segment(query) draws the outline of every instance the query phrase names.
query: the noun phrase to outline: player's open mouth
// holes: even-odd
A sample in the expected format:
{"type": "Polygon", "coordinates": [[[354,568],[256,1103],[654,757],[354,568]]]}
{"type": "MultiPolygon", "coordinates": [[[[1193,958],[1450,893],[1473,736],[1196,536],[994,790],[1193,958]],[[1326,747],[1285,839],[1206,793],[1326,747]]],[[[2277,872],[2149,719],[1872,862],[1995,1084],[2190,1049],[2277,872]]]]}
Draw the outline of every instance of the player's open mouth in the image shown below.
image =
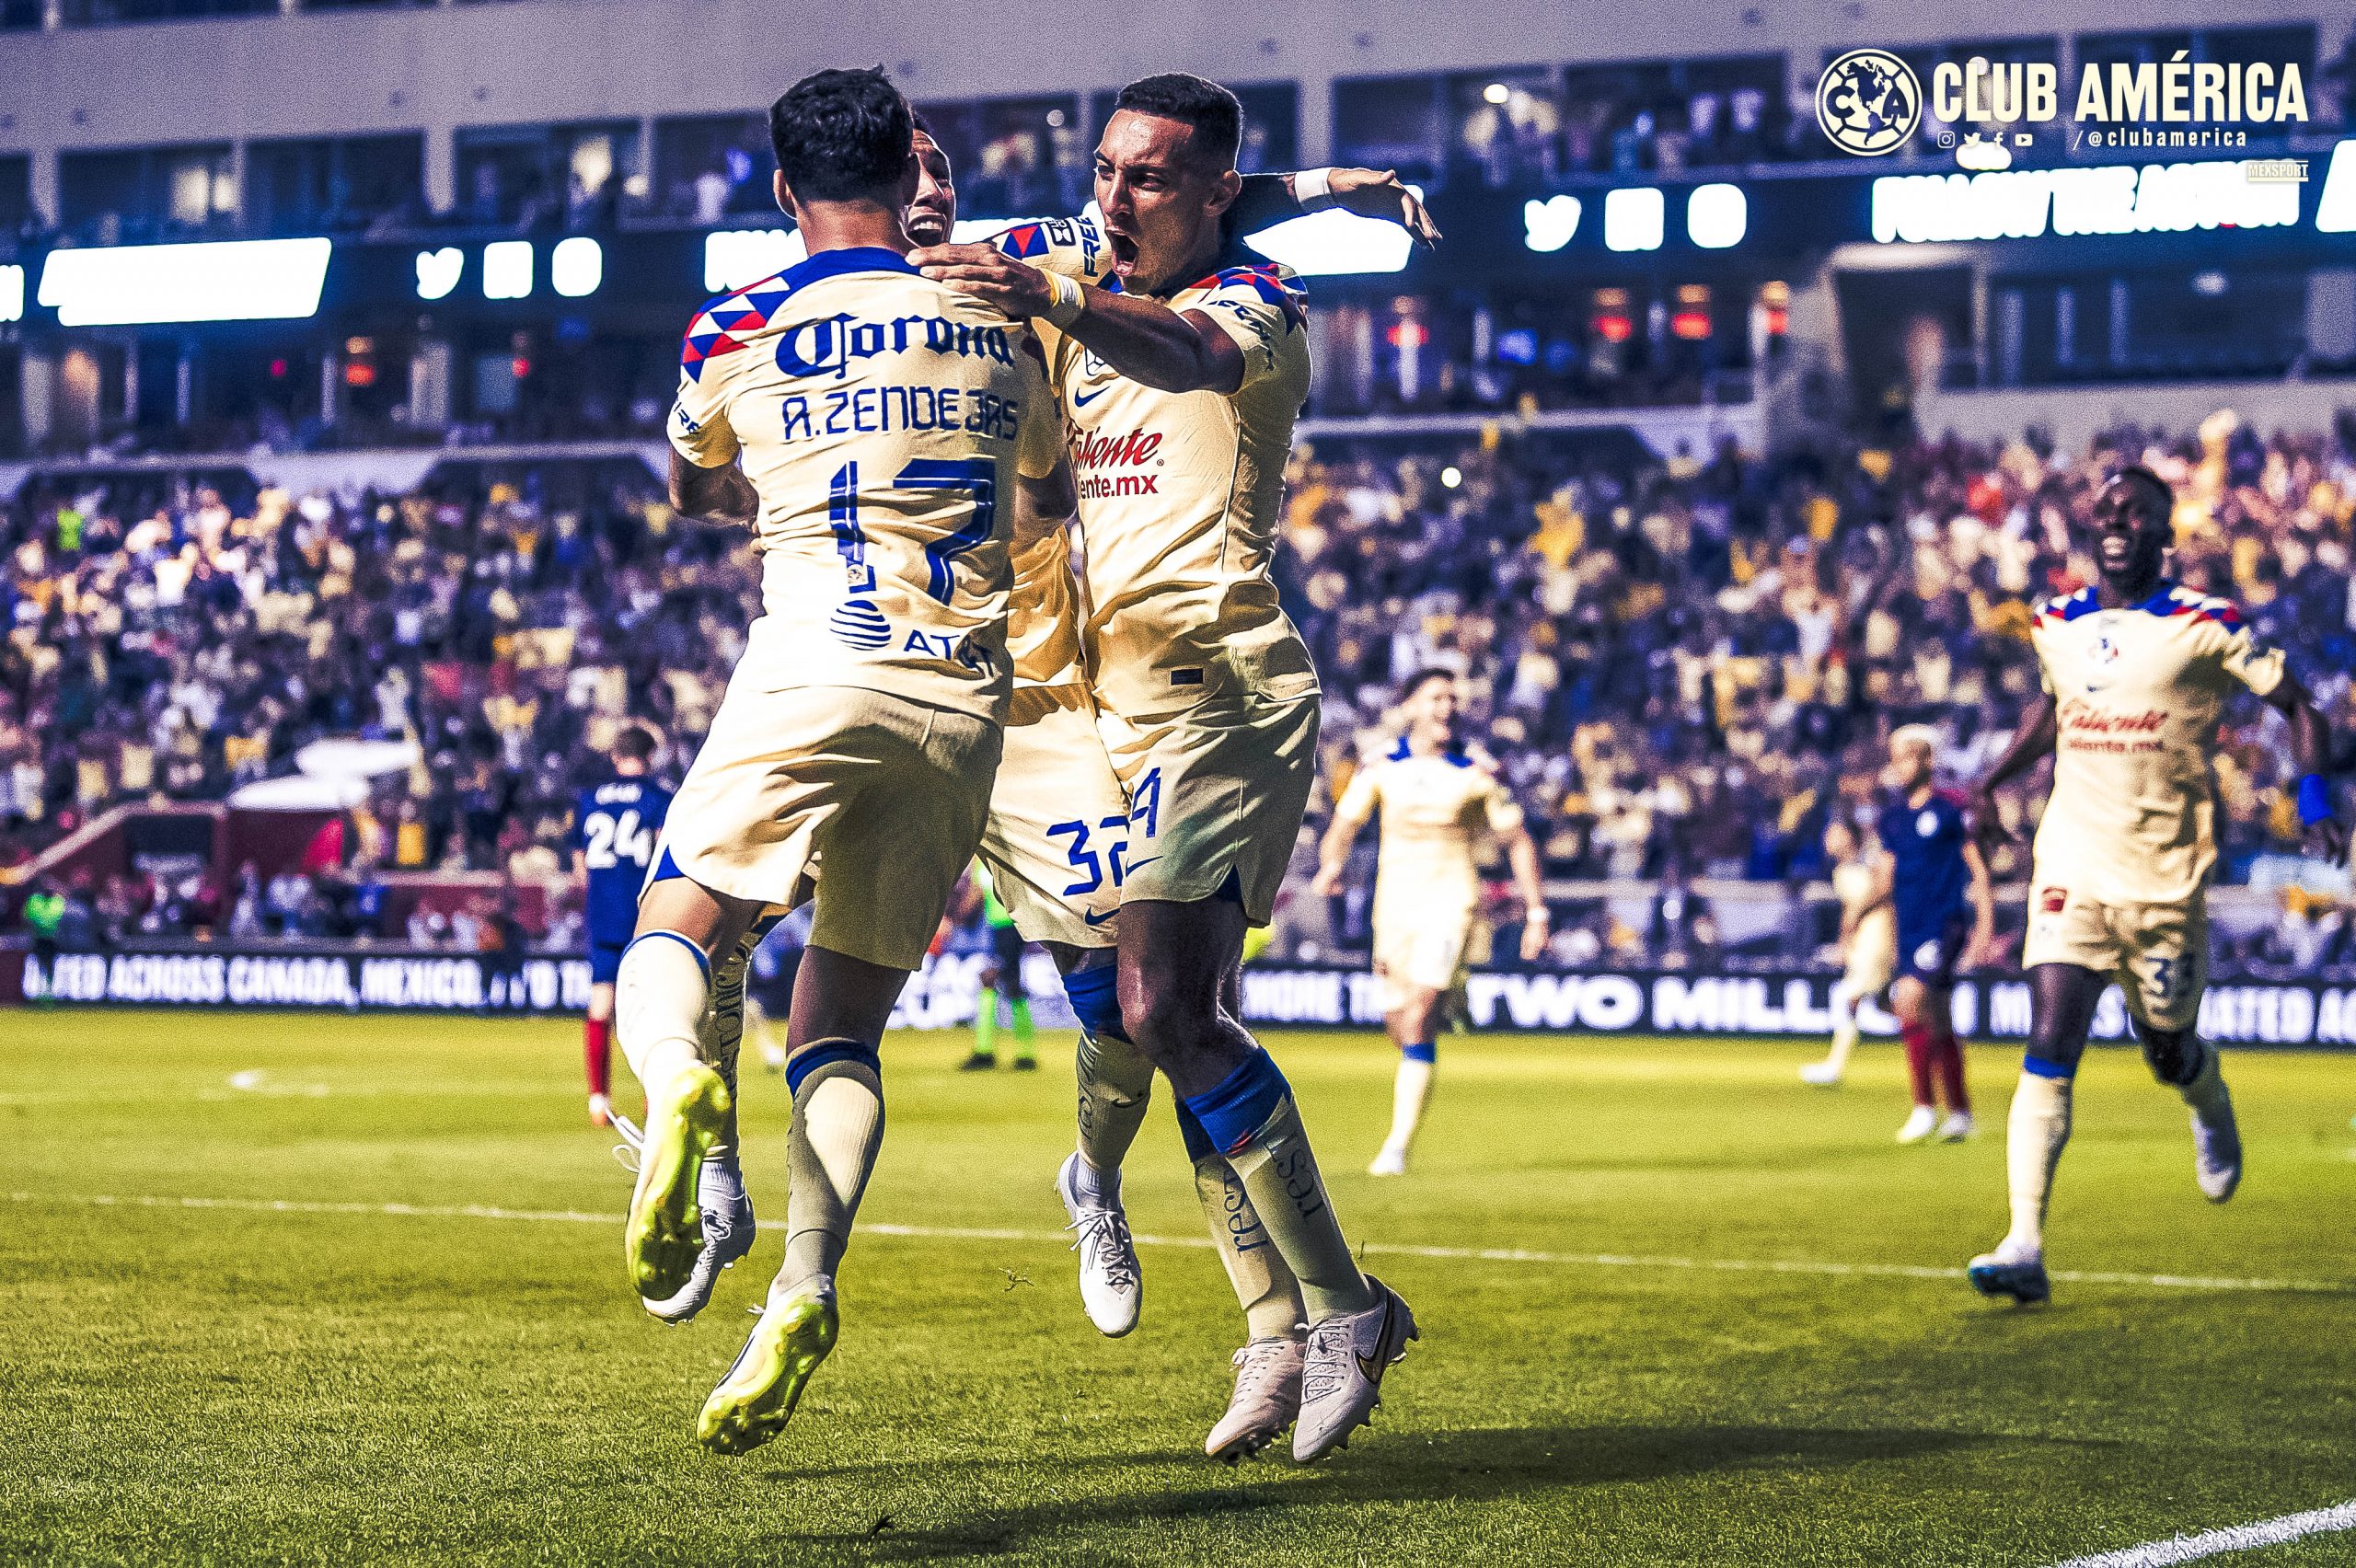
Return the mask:
{"type": "Polygon", "coordinates": [[[1117,272],[1126,277],[1134,267],[1138,257],[1139,248],[1135,238],[1107,226],[1107,236],[1117,272]]]}
{"type": "Polygon", "coordinates": [[[949,226],[943,214],[927,209],[911,209],[907,219],[907,236],[919,246],[931,246],[946,243],[949,237],[949,226]]]}

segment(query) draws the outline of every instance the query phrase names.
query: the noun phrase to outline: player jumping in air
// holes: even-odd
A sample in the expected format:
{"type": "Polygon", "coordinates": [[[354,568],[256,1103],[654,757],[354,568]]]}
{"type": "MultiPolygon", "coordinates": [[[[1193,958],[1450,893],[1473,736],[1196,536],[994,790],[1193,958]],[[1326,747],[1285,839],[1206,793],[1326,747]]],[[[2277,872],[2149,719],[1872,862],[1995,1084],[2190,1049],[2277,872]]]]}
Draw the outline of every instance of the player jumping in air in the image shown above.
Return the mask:
{"type": "Polygon", "coordinates": [[[918,965],[980,837],[999,753],[1008,685],[1009,513],[1022,480],[1065,477],[1050,391],[1028,331],[998,310],[918,275],[902,220],[918,181],[910,106],[880,71],[825,71],[794,85],[770,109],[778,201],[806,239],[808,260],[709,304],[689,327],[671,431],[673,500],[683,513],[756,526],[764,564],[764,607],[676,804],[620,974],[620,1043],[647,1091],[649,1125],[625,1238],[633,1285],[649,1300],[683,1289],[705,1244],[697,1199],[707,1156],[733,1141],[730,1067],[702,1048],[708,1016],[719,1012],[765,917],[800,903],[818,866],[814,916],[789,1018],[790,1183],[784,1262],[756,1329],[697,1420],[699,1441],[738,1454],[777,1436],[837,1332],[836,1274],[883,1136],[884,1111],[877,1045],[908,974],[918,965]]]}
{"type": "MultiPolygon", "coordinates": [[[[1180,1097],[1193,1153],[1224,1155],[1299,1286],[1310,1327],[1293,1454],[1303,1460],[1327,1454],[1371,1414],[1382,1375],[1415,1334],[1405,1303],[1358,1270],[1334,1216],[1287,1080],[1227,1006],[1246,927],[1267,922],[1313,778],[1319,686],[1307,649],[1279,606],[1269,567],[1285,463],[1310,374],[1305,315],[1283,271],[1233,248],[1224,218],[1242,189],[1234,166],[1242,113],[1233,94],[1199,78],[1170,74],[1125,87],[1097,148],[1095,190],[1112,274],[1098,285],[1030,267],[1005,252],[1045,251],[1051,236],[1011,230],[1001,247],[934,247],[918,259],[926,271],[1014,314],[1043,319],[1078,482],[1090,611],[1084,630],[1100,731],[1130,801],[1118,946],[1118,1010],[1126,1032],[1180,1097]]],[[[1117,1170],[1120,1152],[1105,1147],[1077,1163],[1084,1173],[1117,1170]]],[[[1087,1207],[1118,1211],[1118,1192],[1097,1187],[1076,1193],[1087,1207]]]]}
{"type": "Polygon", "coordinates": [[[622,730],[612,746],[610,778],[582,790],[574,804],[573,870],[585,887],[587,940],[592,986],[583,1025],[583,1049],[591,1124],[603,1128],[611,1122],[609,1040],[618,968],[635,925],[637,902],[672,795],[650,773],[658,744],[652,732],[635,723],[622,730]]]}
{"type": "MultiPolygon", "coordinates": [[[[1092,1323],[1109,1337],[1127,1334],[1138,1320],[1143,1284],[1119,1196],[1120,1166],[1149,1107],[1153,1069],[1123,1026],[1115,986],[1118,901],[1126,872],[1130,805],[1098,731],[1098,709],[1081,659],[1084,628],[1063,520],[1029,517],[1040,487],[1025,487],[1007,632],[1014,675],[1004,749],[979,857],[1017,932],[1052,954],[1080,1025],[1078,1147],[1057,1173],[1057,1189],[1076,1236],[1083,1305],[1092,1323]]],[[[1232,1461],[1257,1452],[1293,1425],[1300,1404],[1306,1314],[1297,1282],[1272,1245],[1242,1183],[1221,1154],[1189,1140],[1196,1194],[1248,1325],[1228,1406],[1205,1440],[1208,1454],[1232,1461]]],[[[1329,190],[1337,204],[1435,236],[1415,196],[1387,172],[1343,168],[1249,178],[1227,217],[1230,234],[1244,234],[1302,211],[1296,185],[1329,190]]],[[[1091,281],[1104,276],[1110,250],[1092,220],[1057,219],[1011,230],[998,242],[1049,268],[1091,281]]],[[[922,176],[907,220],[909,235],[922,244],[946,244],[956,222],[951,163],[919,122],[916,142],[922,176]]]]}
{"type": "Polygon", "coordinates": [[[1404,1175],[1415,1134],[1432,1090],[1438,1031],[1448,999],[1462,988],[1470,963],[1486,957],[1478,855],[1484,827],[1503,847],[1524,908],[1520,957],[1531,963],[1543,953],[1551,918],[1541,886],[1538,853],[1511,793],[1465,750],[1459,735],[1457,678],[1445,670],[1426,671],[1410,685],[1403,705],[1406,732],[1385,758],[1360,767],[1344,792],[1323,840],[1312,893],[1326,898],[1338,890],[1353,843],[1379,808],[1382,821],[1373,903],[1374,971],[1384,983],[1386,1028],[1400,1054],[1390,1136],[1368,1170],[1371,1175],[1404,1175]]]}
{"type": "Polygon", "coordinates": [[[1835,1027],[1828,1057],[1800,1067],[1802,1080],[1819,1087],[1838,1087],[1859,1036],[1858,1009],[1862,1002],[1880,996],[1890,984],[1896,963],[1896,925],[1887,889],[1853,824],[1837,818],[1826,827],[1825,850],[1832,864],[1831,881],[1842,912],[1837,945],[1845,969],[1831,996],[1835,1027]]]}
{"type": "Polygon", "coordinates": [[[2053,1176],[2071,1128],[2073,1079],[2098,997],[2119,983],[2148,1065],[2189,1107],[2199,1189],[2215,1204],[2229,1200],[2242,1177],[2242,1145],[2216,1051],[2196,1033],[2209,959],[2203,893],[2215,859],[2212,763],[2223,701],[2239,684],[2285,717],[2298,778],[2296,804],[2309,852],[2344,864],[2349,833],[2335,816],[2327,779],[2329,726],[2276,650],[2261,647],[2230,603],[2186,588],[2164,576],[2175,495],[2155,473],[2131,467],[2102,490],[2090,513],[2097,582],[2038,607],[2032,634],[2046,692],[1979,788],[1978,818],[1985,833],[1998,824],[1992,791],[2050,752],[2055,760],[2051,795],[2035,837],[2025,963],[2033,989],[2032,1032],[2010,1113],[2007,1151],[2011,1228],[1997,1248],[1970,1261],[1969,1278],[1979,1291],[2031,1304],[2050,1297],[2042,1232],[2053,1176]]]}
{"type": "Polygon", "coordinates": [[[1934,785],[1939,736],[1926,726],[1907,726],[1891,735],[1887,799],[1876,820],[1879,890],[1895,912],[1897,960],[1892,997],[1907,1062],[1914,1108],[1896,1137],[1906,1145],[1935,1136],[1943,1141],[1960,1141],[1973,1131],[1961,1045],[1951,1021],[1956,970],[1983,962],[1993,946],[1993,901],[1984,858],[1971,838],[1963,801],[1934,785]],[[1942,1121],[1934,1092],[1947,1107],[1942,1121]]]}

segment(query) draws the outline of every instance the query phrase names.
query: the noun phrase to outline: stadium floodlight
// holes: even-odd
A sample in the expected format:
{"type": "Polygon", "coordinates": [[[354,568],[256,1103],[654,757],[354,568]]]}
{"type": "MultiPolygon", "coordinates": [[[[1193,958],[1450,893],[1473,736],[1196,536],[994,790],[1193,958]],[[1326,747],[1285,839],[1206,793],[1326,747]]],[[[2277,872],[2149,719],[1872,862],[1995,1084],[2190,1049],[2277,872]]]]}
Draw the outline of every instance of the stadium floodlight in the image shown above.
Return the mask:
{"type": "Polygon", "coordinates": [[[417,252],[414,262],[417,295],[422,301],[433,302],[446,298],[456,288],[463,273],[464,252],[456,247],[443,247],[437,249],[417,252]]]}
{"type": "Polygon", "coordinates": [[[1503,106],[1510,100],[1512,91],[1505,83],[1492,82],[1484,88],[1483,97],[1486,103],[1493,106],[1503,106]]]}
{"type": "Polygon", "coordinates": [[[61,249],[51,252],[43,263],[38,302],[53,309],[64,327],[307,318],[318,311],[333,243],[326,236],[286,239],[61,249]]]}
{"type": "Polygon", "coordinates": [[[532,243],[524,239],[493,242],[483,247],[481,258],[482,290],[485,299],[521,299],[529,296],[534,287],[534,259],[532,243]]]}
{"type": "Polygon", "coordinates": [[[559,242],[553,248],[549,259],[549,279],[557,294],[576,299],[593,294],[601,286],[603,268],[602,248],[595,238],[578,235],[559,242]]]}
{"type": "Polygon", "coordinates": [[[1736,184],[1720,182],[1696,186],[1689,195],[1687,223],[1689,238],[1698,248],[1727,249],[1739,244],[1747,235],[1748,214],[1746,193],[1736,184]]]}
{"type": "Polygon", "coordinates": [[[2315,222],[2318,232],[2341,233],[2356,230],[2356,141],[2343,140],[2335,145],[2317,202],[2315,222]]]}
{"type": "Polygon", "coordinates": [[[0,323],[13,323],[23,319],[25,300],[25,272],[22,265],[0,265],[0,323]]]}
{"type": "MultiPolygon", "coordinates": [[[[1333,209],[1293,218],[1246,236],[1245,243],[1257,252],[1305,277],[1394,273],[1404,269],[1412,254],[1414,236],[1400,225],[1333,209]]],[[[1412,184],[1406,187],[1421,198],[1423,188],[1412,184]]]]}
{"type": "Polygon", "coordinates": [[[1557,194],[1542,202],[1534,200],[1524,202],[1525,247],[1533,252],[1553,253],[1565,248],[1575,235],[1584,209],[1577,198],[1565,194],[1557,194]]]}
{"type": "Polygon", "coordinates": [[[1661,248],[1665,227],[1665,198],[1660,189],[1639,187],[1608,191],[1604,210],[1604,236],[1607,248],[1616,252],[1651,251],[1661,248]]]}

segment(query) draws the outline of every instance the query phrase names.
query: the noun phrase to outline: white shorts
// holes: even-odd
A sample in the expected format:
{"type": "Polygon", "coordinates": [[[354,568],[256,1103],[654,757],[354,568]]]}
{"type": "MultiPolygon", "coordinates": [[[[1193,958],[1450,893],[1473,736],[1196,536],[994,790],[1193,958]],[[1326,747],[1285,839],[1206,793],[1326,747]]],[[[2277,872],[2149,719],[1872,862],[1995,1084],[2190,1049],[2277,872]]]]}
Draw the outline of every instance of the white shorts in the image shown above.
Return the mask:
{"type": "Polygon", "coordinates": [[[980,839],[1001,745],[1001,727],[989,720],[861,688],[782,686],[741,664],[666,817],[663,846],[676,870],[716,893],[789,908],[813,869],[819,871],[811,944],[889,968],[916,970],[934,938],[951,895],[980,839]]]}
{"type": "Polygon", "coordinates": [[[1025,940],[1103,949],[1115,944],[1117,907],[1126,876],[1129,806],[1099,734],[1094,704],[1084,687],[1020,688],[1014,695],[979,853],[999,901],[1025,940]]]}
{"type": "Polygon", "coordinates": [[[2022,963],[2025,969],[2050,963],[2078,966],[2109,976],[2120,985],[2130,1014],[2139,1022],[2168,1032],[2190,1029],[2197,1025],[2209,966],[2205,901],[2198,896],[2180,904],[2104,904],[2033,881],[2022,963]]]}
{"type": "Polygon", "coordinates": [[[1472,964],[1485,959],[1489,934],[1476,909],[1442,909],[1405,916],[1378,910],[1374,924],[1373,971],[1384,984],[1383,1009],[1388,1013],[1408,1004],[1414,990],[1451,993],[1463,987],[1472,964]]]}
{"type": "Polygon", "coordinates": [[[1129,719],[1106,710],[1098,720],[1105,748],[1132,804],[1124,898],[1199,904],[1231,887],[1252,926],[1266,926],[1293,852],[1315,775],[1321,698],[1313,693],[1279,701],[1251,696],[1214,698],[1179,713],[1129,719]]]}

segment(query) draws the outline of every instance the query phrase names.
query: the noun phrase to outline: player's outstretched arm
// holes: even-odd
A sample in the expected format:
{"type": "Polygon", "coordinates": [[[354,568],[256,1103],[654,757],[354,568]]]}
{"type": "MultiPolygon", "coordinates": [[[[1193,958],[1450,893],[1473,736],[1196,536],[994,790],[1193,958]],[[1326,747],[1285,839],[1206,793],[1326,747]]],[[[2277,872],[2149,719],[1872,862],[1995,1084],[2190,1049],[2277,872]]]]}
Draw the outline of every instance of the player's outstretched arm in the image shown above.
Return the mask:
{"type": "Polygon", "coordinates": [[[1996,951],[1993,892],[1987,859],[1976,842],[1967,839],[1961,847],[1969,876],[1968,896],[1974,914],[1973,933],[1964,957],[1964,967],[1973,968],[1994,962],[1996,951]]]}
{"type": "Polygon", "coordinates": [[[1986,847],[2004,840],[2007,836],[1995,797],[1995,791],[2054,751],[2058,735],[2057,705],[2050,692],[2025,714],[2004,754],[1972,790],[1973,838],[1985,853],[1986,847]]]}
{"type": "Polygon", "coordinates": [[[705,467],[691,462],[675,449],[671,455],[668,487],[670,504],[681,513],[706,520],[751,527],[758,521],[759,504],[757,491],[740,467],[732,461],[717,467],[705,467]]]}
{"type": "Polygon", "coordinates": [[[2286,674],[2263,698],[2289,721],[2292,759],[2302,773],[2296,787],[2298,808],[2306,848],[2335,865],[2347,864],[2350,842],[2348,826],[2337,819],[2329,778],[2331,742],[2329,722],[2297,679],[2286,674]]]}
{"type": "Polygon", "coordinates": [[[1198,311],[1177,312],[1154,301],[1113,293],[1027,265],[984,243],[925,248],[909,255],[926,277],[943,282],[1017,318],[1044,317],[1129,378],[1163,391],[1233,393],[1242,386],[1245,372],[1244,354],[1235,340],[1198,311]]]}
{"type": "Polygon", "coordinates": [[[1311,884],[1313,894],[1327,898],[1339,891],[1350,852],[1360,831],[1371,818],[1379,796],[1372,770],[1362,766],[1336,804],[1333,819],[1320,843],[1319,866],[1311,884]]]}
{"type": "Polygon", "coordinates": [[[1246,234],[1307,213],[1335,206],[1355,214],[1400,224],[1426,248],[1436,248],[1441,236],[1418,194],[1399,179],[1396,171],[1352,167],[1326,167],[1276,175],[1246,175],[1234,206],[1234,233],[1246,234]]]}

